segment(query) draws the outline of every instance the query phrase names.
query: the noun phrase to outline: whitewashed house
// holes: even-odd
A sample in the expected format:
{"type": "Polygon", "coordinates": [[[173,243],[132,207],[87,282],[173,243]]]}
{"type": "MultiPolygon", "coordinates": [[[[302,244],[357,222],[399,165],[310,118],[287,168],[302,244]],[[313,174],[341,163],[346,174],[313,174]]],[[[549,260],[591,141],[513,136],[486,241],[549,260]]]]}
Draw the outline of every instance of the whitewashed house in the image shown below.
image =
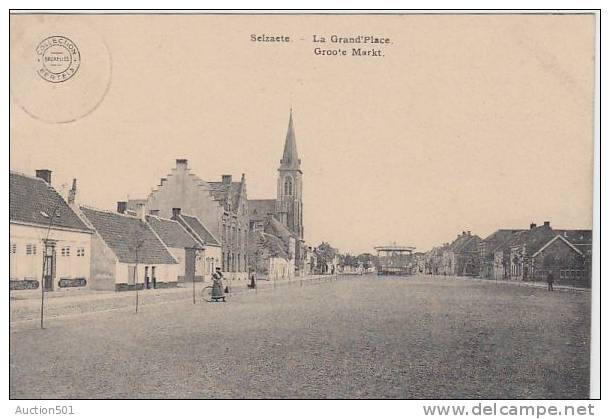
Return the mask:
{"type": "Polygon", "coordinates": [[[211,280],[211,277],[214,272],[216,267],[222,267],[222,247],[221,242],[203,223],[199,218],[193,215],[183,214],[180,208],[172,208],[172,220],[176,221],[185,228],[198,243],[203,247],[203,251],[199,252],[195,281],[211,280]]]}
{"type": "Polygon", "coordinates": [[[177,278],[178,282],[186,282],[201,281],[203,278],[205,267],[204,246],[195,239],[178,221],[161,217],[154,215],[147,215],[146,220],[152,229],[168,248],[173,257],[177,260],[178,264],[177,278]]]}
{"type": "Polygon", "coordinates": [[[158,236],[145,221],[144,205],[141,209],[141,213],[135,216],[81,206],[80,210],[86,220],[95,231],[91,241],[91,289],[122,291],[149,288],[164,288],[177,286],[177,281],[179,270],[179,264],[169,250],[158,236]]]}
{"type": "MultiPolygon", "coordinates": [[[[58,290],[79,287],[88,287],[90,283],[91,242],[92,232],[71,207],[51,185],[51,170],[37,170],[34,177],[11,171],[10,176],[9,200],[10,212],[9,265],[10,289],[37,289],[43,281],[46,290],[58,290]],[[43,275],[43,257],[47,258],[43,275]]],[[[75,198],[71,192],[71,199],[75,198]]]]}

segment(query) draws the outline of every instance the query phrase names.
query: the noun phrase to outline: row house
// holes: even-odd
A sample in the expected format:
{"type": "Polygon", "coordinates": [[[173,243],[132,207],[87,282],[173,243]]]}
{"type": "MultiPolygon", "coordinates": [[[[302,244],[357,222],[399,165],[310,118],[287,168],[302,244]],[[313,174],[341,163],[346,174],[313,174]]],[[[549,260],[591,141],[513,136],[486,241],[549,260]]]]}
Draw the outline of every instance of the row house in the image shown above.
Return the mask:
{"type": "Polygon", "coordinates": [[[479,275],[479,244],[481,240],[477,235],[473,235],[470,231],[463,231],[461,235],[458,235],[456,239],[444,249],[442,256],[442,272],[444,275],[475,276],[479,275]]]}
{"type": "Polygon", "coordinates": [[[505,251],[509,255],[498,255],[498,260],[502,259],[509,267],[508,278],[513,280],[532,281],[544,281],[550,271],[557,282],[562,283],[578,284],[586,286],[590,285],[590,252],[591,234],[590,230],[552,230],[550,222],[545,221],[542,226],[530,225],[530,229],[515,234],[508,244],[509,250],[505,251]],[[578,247],[570,241],[570,238],[578,243],[578,247]],[[504,260],[508,256],[508,261],[504,260]]]}
{"type": "Polygon", "coordinates": [[[196,216],[182,213],[180,208],[173,208],[172,220],[174,220],[184,227],[189,233],[204,249],[198,254],[201,264],[197,269],[194,280],[196,281],[211,280],[212,275],[215,271],[216,267],[220,267],[222,259],[222,246],[219,239],[214,236],[196,216]]]}
{"type": "MultiPolygon", "coordinates": [[[[173,208],[171,219],[160,217],[157,210],[149,210],[149,214],[142,219],[148,224],[178,262],[177,282],[200,282],[211,279],[216,267],[221,264],[221,245],[219,241],[204,225],[196,216],[183,214],[180,208],[173,208]]],[[[127,210],[127,202],[117,202],[117,212],[141,217],[145,210],[145,202],[136,203],[137,211],[127,210]]]]}
{"type": "Polygon", "coordinates": [[[294,277],[296,272],[295,267],[296,247],[298,244],[298,240],[291,231],[290,231],[274,217],[268,217],[263,221],[256,225],[250,234],[249,249],[250,270],[256,273],[258,278],[265,279],[289,279],[294,277]]]}
{"type": "MultiPolygon", "coordinates": [[[[506,250],[508,244],[515,234],[524,230],[508,229],[501,229],[496,231],[484,239],[479,242],[479,254],[480,266],[479,275],[481,278],[494,279],[503,279],[506,275],[505,265],[501,261],[496,259],[496,252],[500,250],[506,250]]],[[[498,254],[504,254],[503,252],[498,254]]]]}
{"type": "Polygon", "coordinates": [[[312,246],[306,246],[304,249],[304,256],[305,260],[304,267],[304,275],[313,275],[318,265],[317,254],[312,246]]]}
{"type": "MultiPolygon", "coordinates": [[[[234,182],[231,175],[223,175],[221,181],[204,181],[189,170],[187,159],[177,159],[175,168],[170,173],[160,180],[159,184],[144,201],[147,209],[153,211],[161,217],[169,218],[173,217],[173,208],[179,208],[185,213],[198,218],[220,242],[221,248],[220,266],[227,277],[235,279],[247,278],[248,259],[247,250],[249,225],[247,203],[247,193],[245,175],[242,174],[240,181],[234,182]]],[[[131,200],[127,202],[128,209],[133,209],[141,200],[131,200]]]]}
{"type": "Polygon", "coordinates": [[[91,240],[91,288],[99,290],[114,290],[118,291],[148,288],[159,288],[176,287],[181,265],[147,222],[142,204],[139,214],[135,215],[96,209],[80,205],[80,211],[84,219],[95,232],[91,240]]]}
{"type": "Polygon", "coordinates": [[[576,280],[579,276],[583,278],[584,285],[590,285],[592,270],[592,230],[583,229],[561,230],[554,229],[554,231],[565,239],[583,254],[583,264],[582,273],[578,274],[577,270],[569,269],[561,269],[559,273],[559,281],[565,281],[576,280]]]}
{"type": "Polygon", "coordinates": [[[10,290],[37,289],[42,282],[46,290],[54,290],[89,287],[90,283],[91,239],[93,232],[80,218],[74,208],[76,189],[76,181],[74,181],[67,202],[51,185],[52,171],[46,170],[36,170],[36,177],[10,171],[9,178],[9,286],[10,290]]]}
{"type": "Polygon", "coordinates": [[[200,282],[204,280],[205,273],[205,254],[206,248],[203,244],[187,231],[183,225],[176,220],[159,217],[154,212],[144,218],[146,222],[161,240],[178,263],[177,282],[200,282]]]}
{"type": "Polygon", "coordinates": [[[425,254],[425,273],[432,275],[440,275],[444,273],[443,264],[443,255],[445,251],[449,245],[449,243],[445,243],[441,246],[435,247],[425,254]]]}

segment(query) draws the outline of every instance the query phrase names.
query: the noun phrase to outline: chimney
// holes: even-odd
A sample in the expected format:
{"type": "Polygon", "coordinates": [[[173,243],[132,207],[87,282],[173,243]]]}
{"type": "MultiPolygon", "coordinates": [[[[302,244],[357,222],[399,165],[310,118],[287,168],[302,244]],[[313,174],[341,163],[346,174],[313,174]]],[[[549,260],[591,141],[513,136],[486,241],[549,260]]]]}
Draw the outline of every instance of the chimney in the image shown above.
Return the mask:
{"type": "Polygon", "coordinates": [[[184,171],[186,171],[188,167],[188,160],[186,159],[176,159],[176,169],[184,171]]]}
{"type": "Polygon", "coordinates": [[[163,186],[167,180],[168,179],[164,177],[160,179],[160,186],[163,186]]]}
{"type": "Polygon", "coordinates": [[[530,226],[530,230],[534,230],[532,229],[536,228],[536,223],[531,223],[530,226]]]}
{"type": "Polygon", "coordinates": [[[470,236],[471,236],[471,231],[467,231],[467,235],[470,236]]]}
{"type": "Polygon", "coordinates": [[[68,201],[69,204],[75,204],[76,202],[77,184],[77,180],[75,177],[72,182],[72,188],[69,190],[68,201]]]}
{"type": "Polygon", "coordinates": [[[172,208],[172,219],[177,219],[181,214],[181,208],[172,208]]]}
{"type": "Polygon", "coordinates": [[[127,209],[127,202],[125,201],[118,201],[117,204],[117,212],[121,214],[125,214],[127,209]]]}
{"type": "Polygon", "coordinates": [[[156,216],[160,215],[159,214],[159,210],[157,209],[153,209],[149,210],[149,215],[156,216]]]}
{"type": "Polygon", "coordinates": [[[544,221],[544,227],[550,228],[550,222],[548,221],[544,221]]]}
{"type": "Polygon", "coordinates": [[[232,182],[232,175],[222,175],[222,183],[225,184],[231,184],[232,182]]]}
{"type": "Polygon", "coordinates": [[[51,183],[51,177],[52,171],[47,169],[40,169],[36,170],[36,177],[42,179],[47,183],[50,185],[51,183]]]}
{"type": "Polygon", "coordinates": [[[466,232],[464,231],[462,231],[462,235],[466,235],[466,232]]]}
{"type": "Polygon", "coordinates": [[[135,212],[137,217],[143,221],[146,221],[145,216],[146,216],[145,205],[144,203],[137,203],[135,212]]]}

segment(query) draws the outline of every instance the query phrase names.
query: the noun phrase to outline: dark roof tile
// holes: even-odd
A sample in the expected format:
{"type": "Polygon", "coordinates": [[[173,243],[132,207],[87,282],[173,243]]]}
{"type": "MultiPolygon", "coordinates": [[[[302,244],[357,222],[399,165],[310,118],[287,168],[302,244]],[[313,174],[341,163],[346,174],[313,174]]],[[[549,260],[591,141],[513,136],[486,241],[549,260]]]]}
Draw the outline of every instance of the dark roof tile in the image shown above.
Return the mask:
{"type": "Polygon", "coordinates": [[[10,221],[29,223],[44,226],[48,225],[49,219],[41,214],[44,213],[51,215],[55,209],[59,215],[58,217],[53,217],[52,224],[54,226],[90,232],[90,230],[74,211],[70,207],[56,190],[42,179],[28,176],[14,172],[10,172],[9,199],[9,207],[10,221]]]}
{"type": "Polygon", "coordinates": [[[214,236],[197,217],[184,214],[180,214],[178,220],[183,225],[189,230],[195,234],[202,244],[207,245],[220,246],[219,242],[214,236]]]}
{"type": "Polygon", "coordinates": [[[148,215],[146,219],[148,223],[153,230],[165,244],[166,246],[174,248],[201,248],[201,246],[185,229],[178,221],[148,215]]]}
{"type": "Polygon", "coordinates": [[[158,237],[154,234],[149,225],[138,218],[126,215],[84,207],[80,207],[83,214],[110,248],[121,263],[167,264],[173,264],[177,263],[158,237]]]}

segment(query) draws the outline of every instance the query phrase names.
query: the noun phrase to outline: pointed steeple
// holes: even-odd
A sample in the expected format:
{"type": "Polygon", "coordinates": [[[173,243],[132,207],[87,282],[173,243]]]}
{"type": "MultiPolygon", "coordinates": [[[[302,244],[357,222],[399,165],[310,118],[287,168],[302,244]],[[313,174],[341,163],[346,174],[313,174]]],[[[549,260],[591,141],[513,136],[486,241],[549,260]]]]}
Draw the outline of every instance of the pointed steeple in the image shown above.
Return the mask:
{"type": "Polygon", "coordinates": [[[292,107],[290,110],[290,115],[288,127],[283,154],[283,156],[280,162],[281,164],[279,170],[300,170],[300,164],[301,162],[298,156],[297,148],[292,115],[292,107]]]}

